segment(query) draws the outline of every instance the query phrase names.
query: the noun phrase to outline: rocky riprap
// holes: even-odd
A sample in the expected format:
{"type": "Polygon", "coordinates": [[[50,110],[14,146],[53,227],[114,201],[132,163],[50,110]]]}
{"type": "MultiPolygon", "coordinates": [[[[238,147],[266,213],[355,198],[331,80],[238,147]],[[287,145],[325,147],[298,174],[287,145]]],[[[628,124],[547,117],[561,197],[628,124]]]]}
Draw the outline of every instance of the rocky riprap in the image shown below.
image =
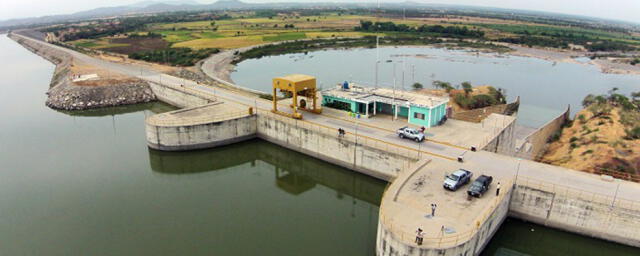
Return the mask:
{"type": "Polygon", "coordinates": [[[98,86],[79,86],[66,81],[51,88],[47,93],[49,96],[46,102],[47,106],[55,109],[68,110],[80,110],[133,104],[149,102],[156,99],[155,95],[147,83],[140,80],[114,80],[114,84],[98,86]]]}
{"type": "Polygon", "coordinates": [[[205,74],[201,72],[194,72],[190,70],[184,69],[178,69],[180,70],[169,73],[170,75],[182,78],[193,81],[196,81],[197,83],[206,84],[212,84],[216,81],[209,77],[205,74]]]}

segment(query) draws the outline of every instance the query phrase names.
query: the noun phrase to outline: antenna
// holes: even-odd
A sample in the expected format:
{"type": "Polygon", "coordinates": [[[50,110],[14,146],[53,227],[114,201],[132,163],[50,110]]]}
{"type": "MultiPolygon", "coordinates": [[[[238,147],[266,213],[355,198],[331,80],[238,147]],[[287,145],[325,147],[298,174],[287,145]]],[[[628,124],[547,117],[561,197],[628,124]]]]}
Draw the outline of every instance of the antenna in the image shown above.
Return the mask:
{"type": "MultiPolygon", "coordinates": [[[[375,88],[378,88],[379,83],[378,78],[378,72],[380,60],[379,43],[379,34],[376,30],[376,54],[377,54],[375,66],[375,88]]],[[[379,22],[380,18],[380,0],[378,0],[377,3],[377,9],[376,14],[377,18],[376,22],[379,22]]]]}

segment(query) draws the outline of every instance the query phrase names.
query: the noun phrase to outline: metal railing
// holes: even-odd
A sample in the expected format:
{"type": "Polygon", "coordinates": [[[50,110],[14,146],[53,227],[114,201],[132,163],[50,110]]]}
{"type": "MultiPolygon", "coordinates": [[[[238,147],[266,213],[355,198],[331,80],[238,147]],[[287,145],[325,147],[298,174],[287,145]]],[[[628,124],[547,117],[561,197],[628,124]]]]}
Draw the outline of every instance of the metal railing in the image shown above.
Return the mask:
{"type": "MultiPolygon", "coordinates": [[[[415,230],[417,226],[412,230],[406,230],[406,225],[395,224],[394,219],[385,215],[383,209],[385,209],[385,200],[383,199],[381,203],[379,217],[379,224],[383,225],[383,228],[390,232],[391,236],[398,240],[419,248],[449,248],[457,246],[471,240],[474,236],[478,234],[483,225],[496,211],[507,195],[510,195],[511,183],[504,183],[504,193],[502,193],[498,196],[496,196],[489,202],[490,206],[484,208],[485,210],[470,222],[471,224],[469,229],[453,234],[448,234],[443,230],[438,231],[436,235],[428,235],[424,236],[422,245],[417,245],[415,242],[416,235],[415,230]]],[[[488,194],[484,196],[492,196],[488,194]]]]}
{"type": "Polygon", "coordinates": [[[260,109],[259,114],[263,116],[283,122],[293,126],[310,130],[323,135],[339,137],[345,141],[353,143],[358,146],[364,146],[383,151],[387,153],[399,155],[407,158],[415,162],[428,152],[421,151],[408,147],[387,142],[377,139],[361,135],[356,132],[345,132],[344,136],[340,137],[336,128],[303,120],[299,120],[279,115],[260,109]]]}
{"type": "Polygon", "coordinates": [[[640,201],[636,201],[627,199],[620,199],[615,193],[613,196],[580,189],[552,183],[529,177],[518,176],[516,180],[516,185],[553,193],[557,196],[583,200],[596,203],[599,203],[621,208],[635,210],[640,210],[640,201]]]}
{"type": "MultiPolygon", "coordinates": [[[[434,235],[424,237],[422,246],[415,244],[416,235],[413,230],[407,230],[406,224],[403,226],[395,223],[394,219],[385,215],[384,211],[386,207],[386,203],[392,202],[391,196],[387,195],[388,188],[386,188],[380,208],[379,219],[379,223],[396,239],[407,244],[411,244],[416,247],[421,248],[449,248],[471,240],[475,236],[486,221],[495,211],[499,204],[503,202],[504,198],[514,191],[506,191],[491,201],[491,206],[472,222],[474,225],[470,229],[454,234],[447,234],[441,233],[434,235]]],[[[625,199],[621,199],[614,196],[593,192],[552,183],[529,177],[520,176],[513,182],[514,186],[507,184],[503,184],[505,189],[513,190],[512,188],[524,187],[554,193],[556,197],[563,197],[578,200],[582,200],[610,207],[636,211],[640,211],[640,201],[636,201],[625,199]]]]}
{"type": "MultiPolygon", "coordinates": [[[[229,120],[238,118],[245,117],[252,115],[248,109],[246,110],[238,111],[222,113],[213,115],[203,115],[199,117],[195,118],[175,119],[174,118],[168,119],[159,119],[158,115],[147,118],[147,123],[152,125],[163,126],[175,126],[190,125],[206,123],[211,122],[216,122],[229,120]]],[[[177,111],[183,111],[182,109],[177,111]]],[[[164,114],[170,114],[169,112],[164,114]]]]}

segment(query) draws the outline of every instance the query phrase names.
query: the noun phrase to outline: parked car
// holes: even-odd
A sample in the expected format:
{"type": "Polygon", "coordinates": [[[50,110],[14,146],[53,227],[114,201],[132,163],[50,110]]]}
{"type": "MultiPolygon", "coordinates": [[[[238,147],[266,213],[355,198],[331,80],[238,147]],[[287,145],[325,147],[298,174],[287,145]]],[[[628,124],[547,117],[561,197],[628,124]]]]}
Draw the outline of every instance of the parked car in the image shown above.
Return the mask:
{"type": "Polygon", "coordinates": [[[469,182],[473,174],[469,171],[464,169],[460,169],[448,175],[446,175],[443,186],[446,190],[447,189],[454,191],[463,186],[469,182]]]}
{"type": "Polygon", "coordinates": [[[468,195],[473,196],[478,198],[482,196],[489,188],[489,187],[492,182],[492,176],[481,175],[475,180],[467,191],[468,195]]]}
{"type": "Polygon", "coordinates": [[[425,138],[424,134],[415,129],[407,127],[403,127],[403,128],[398,129],[397,133],[400,138],[405,138],[413,140],[417,142],[422,142],[425,138]]]}

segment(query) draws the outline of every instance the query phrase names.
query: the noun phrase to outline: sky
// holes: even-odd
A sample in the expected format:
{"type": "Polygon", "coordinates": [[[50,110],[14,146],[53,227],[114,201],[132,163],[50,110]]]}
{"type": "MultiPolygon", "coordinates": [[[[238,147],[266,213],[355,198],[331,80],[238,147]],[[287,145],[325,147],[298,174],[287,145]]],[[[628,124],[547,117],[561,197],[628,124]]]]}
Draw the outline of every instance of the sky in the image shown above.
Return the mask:
{"type": "MultiPolygon", "coordinates": [[[[415,2],[426,3],[454,4],[495,7],[514,9],[532,10],[562,13],[630,21],[640,23],[640,0],[411,0],[415,2]]],[[[65,14],[101,7],[108,7],[133,4],[144,0],[2,0],[0,4],[0,20],[4,20],[16,18],[34,17],[46,15],[65,14]]],[[[358,2],[362,0],[243,0],[247,2],[257,3],[280,2],[358,2]]],[[[214,0],[196,0],[190,2],[209,3],[214,2],[214,0]]],[[[382,2],[403,2],[406,0],[382,0],[382,2]]],[[[368,2],[375,2],[375,0],[368,0],[368,2]]]]}

